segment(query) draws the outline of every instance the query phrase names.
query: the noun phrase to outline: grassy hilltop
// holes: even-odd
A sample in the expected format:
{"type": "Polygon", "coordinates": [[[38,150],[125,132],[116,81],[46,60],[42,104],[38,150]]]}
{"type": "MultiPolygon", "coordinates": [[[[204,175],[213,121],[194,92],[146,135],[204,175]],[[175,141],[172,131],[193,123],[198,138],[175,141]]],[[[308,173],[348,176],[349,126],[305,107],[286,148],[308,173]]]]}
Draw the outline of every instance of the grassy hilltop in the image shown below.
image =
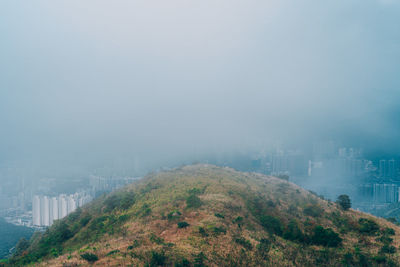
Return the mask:
{"type": "Polygon", "coordinates": [[[399,266],[400,260],[398,249],[400,242],[400,228],[386,220],[353,210],[344,211],[335,203],[323,199],[285,180],[254,173],[242,173],[229,168],[224,168],[208,165],[193,165],[151,175],[117,192],[101,197],[53,225],[47,232],[32,239],[28,248],[21,249],[4,265],[61,266],[143,266],[399,266]]]}

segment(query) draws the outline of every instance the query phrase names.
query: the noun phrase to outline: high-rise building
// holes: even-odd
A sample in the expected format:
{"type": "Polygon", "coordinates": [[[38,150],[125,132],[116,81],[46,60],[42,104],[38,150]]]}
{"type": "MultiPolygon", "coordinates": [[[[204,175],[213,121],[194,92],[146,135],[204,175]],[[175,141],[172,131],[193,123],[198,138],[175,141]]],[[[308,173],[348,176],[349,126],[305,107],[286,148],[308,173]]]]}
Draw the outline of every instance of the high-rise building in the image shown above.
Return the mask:
{"type": "Polygon", "coordinates": [[[33,225],[38,226],[49,226],[53,224],[55,220],[61,219],[66,216],[70,213],[76,210],[77,207],[80,207],[86,204],[92,200],[91,196],[84,193],[77,193],[73,195],[68,195],[62,194],[57,197],[40,196],[36,195],[33,198],[32,209],[33,221],[33,225]]]}
{"type": "Polygon", "coordinates": [[[379,177],[384,178],[386,178],[388,173],[388,165],[386,160],[380,160],[379,163],[379,177]]]}
{"type": "Polygon", "coordinates": [[[396,177],[396,163],[394,159],[392,159],[388,161],[388,178],[391,178],[392,179],[396,177]]]}
{"type": "Polygon", "coordinates": [[[33,212],[32,211],[33,221],[33,225],[38,226],[42,225],[41,224],[41,216],[40,212],[41,204],[40,197],[37,195],[36,194],[33,198],[32,208],[33,212]]]}
{"type": "Polygon", "coordinates": [[[68,207],[67,196],[65,195],[60,195],[59,198],[59,218],[63,218],[63,217],[67,216],[68,212],[68,207]]]}
{"type": "Polygon", "coordinates": [[[374,184],[373,187],[373,198],[375,203],[391,203],[398,202],[398,186],[394,184],[374,184]]]}
{"type": "Polygon", "coordinates": [[[41,207],[40,211],[41,215],[41,225],[46,226],[50,226],[50,202],[48,197],[47,196],[43,196],[41,199],[41,207]]]}
{"type": "Polygon", "coordinates": [[[52,207],[52,211],[53,221],[56,220],[57,220],[61,217],[59,217],[58,200],[56,197],[52,197],[51,199],[52,207]]]}
{"type": "Polygon", "coordinates": [[[67,201],[68,208],[67,206],[68,212],[68,214],[76,210],[77,207],[75,199],[73,195],[71,195],[67,197],[67,198],[68,203],[67,201]]]}

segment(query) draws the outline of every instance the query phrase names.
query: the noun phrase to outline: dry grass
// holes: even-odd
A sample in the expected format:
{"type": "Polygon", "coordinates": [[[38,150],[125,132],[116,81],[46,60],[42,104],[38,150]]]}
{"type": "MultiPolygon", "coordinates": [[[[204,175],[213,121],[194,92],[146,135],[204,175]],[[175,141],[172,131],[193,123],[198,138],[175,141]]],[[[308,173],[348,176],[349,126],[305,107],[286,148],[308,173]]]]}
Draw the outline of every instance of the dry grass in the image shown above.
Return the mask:
{"type": "MultiPolygon", "coordinates": [[[[382,245],[375,236],[363,235],[356,230],[359,218],[368,218],[378,223],[381,229],[388,227],[395,230],[392,245],[398,248],[400,244],[400,228],[386,220],[354,210],[342,211],[334,203],[324,200],[289,182],[276,178],[253,173],[241,173],[229,168],[224,168],[208,165],[193,165],[149,176],[138,183],[132,185],[127,189],[136,193],[137,197],[135,204],[128,211],[115,211],[114,214],[131,214],[131,218],[120,227],[127,229],[121,233],[103,236],[95,242],[81,245],[70,253],[65,253],[57,258],[49,259],[34,266],[87,266],[87,262],[79,256],[84,252],[92,252],[100,258],[92,266],[143,266],[150,261],[150,251],[164,251],[168,259],[168,265],[182,257],[193,263],[197,255],[201,252],[206,256],[205,265],[212,266],[245,265],[250,266],[315,266],[319,260],[324,260],[323,253],[328,250],[322,246],[306,245],[286,240],[279,236],[269,234],[249,208],[249,202],[258,197],[266,203],[270,203],[269,212],[281,220],[285,226],[290,220],[296,220],[303,231],[308,231],[308,225],[320,225],[338,232],[343,240],[342,247],[329,249],[334,257],[342,257],[347,253],[356,254],[355,248],[359,247],[361,251],[371,256],[377,255],[382,245]],[[185,200],[192,188],[200,190],[199,196],[202,204],[199,208],[187,208],[185,200]],[[263,237],[271,241],[271,246],[264,259],[260,257],[257,247],[263,237]],[[305,216],[302,212],[303,208],[311,204],[323,209],[321,216],[305,216]],[[334,215],[346,219],[349,225],[356,228],[343,232],[334,222],[334,215]],[[253,249],[246,249],[234,241],[238,235],[248,241],[253,249]],[[168,220],[165,215],[175,211],[181,212],[179,218],[168,220]],[[139,215],[144,204],[151,208],[151,213],[145,216],[139,215]],[[181,229],[176,226],[179,221],[186,221],[191,226],[181,229]],[[239,226],[234,220],[239,217],[243,217],[243,223],[239,226]],[[202,235],[199,231],[199,226],[207,232],[202,235]],[[227,233],[218,233],[218,229],[224,229],[227,233]],[[140,245],[131,248],[135,241],[140,245]],[[216,213],[222,214],[223,218],[215,216],[216,213]],[[109,253],[116,250],[120,251],[110,255],[109,253]]],[[[323,264],[329,266],[342,266],[339,259],[333,259],[323,264]]],[[[399,251],[387,257],[396,262],[400,262],[399,251]]],[[[73,238],[65,244],[66,248],[75,242],[73,238]]]]}

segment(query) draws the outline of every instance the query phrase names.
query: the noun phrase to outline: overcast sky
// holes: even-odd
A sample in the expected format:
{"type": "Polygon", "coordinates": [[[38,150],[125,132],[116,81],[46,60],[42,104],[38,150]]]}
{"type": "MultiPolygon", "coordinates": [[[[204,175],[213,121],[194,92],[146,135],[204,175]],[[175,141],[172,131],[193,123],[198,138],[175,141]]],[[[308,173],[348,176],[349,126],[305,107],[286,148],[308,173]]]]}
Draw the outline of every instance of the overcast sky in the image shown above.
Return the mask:
{"type": "Polygon", "coordinates": [[[9,160],[47,158],[57,161],[69,159],[72,166],[75,159],[92,162],[99,158],[127,155],[145,155],[154,159],[184,156],[221,149],[254,147],[263,142],[279,139],[285,142],[301,142],[319,139],[337,139],[357,142],[372,148],[392,152],[399,148],[400,80],[400,0],[263,1],[247,0],[124,1],[120,0],[64,1],[31,1],[5,0],[0,2],[0,160],[5,163],[9,160]]]}

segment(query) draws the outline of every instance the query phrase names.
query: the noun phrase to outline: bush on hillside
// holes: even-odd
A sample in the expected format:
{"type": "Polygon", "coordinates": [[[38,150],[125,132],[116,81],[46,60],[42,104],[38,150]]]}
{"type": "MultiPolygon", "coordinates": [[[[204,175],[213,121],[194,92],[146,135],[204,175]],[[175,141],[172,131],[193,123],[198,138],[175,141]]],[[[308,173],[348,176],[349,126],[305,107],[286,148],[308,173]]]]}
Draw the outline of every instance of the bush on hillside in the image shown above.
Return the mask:
{"type": "Polygon", "coordinates": [[[174,267],[188,267],[192,266],[190,262],[190,261],[185,258],[181,258],[181,259],[174,263],[174,267]]]}
{"type": "Polygon", "coordinates": [[[392,245],[387,244],[383,245],[383,246],[380,251],[382,253],[392,254],[396,253],[396,248],[392,245]]]}
{"type": "Polygon", "coordinates": [[[226,234],[227,231],[226,228],[225,228],[221,226],[220,227],[216,226],[210,226],[209,228],[213,234],[214,235],[226,234]]]}
{"type": "Polygon", "coordinates": [[[267,259],[268,257],[268,253],[270,249],[271,245],[271,241],[265,238],[262,238],[257,246],[257,252],[263,259],[267,259]]]}
{"type": "Polygon", "coordinates": [[[365,233],[369,235],[372,235],[376,233],[379,229],[379,225],[375,222],[369,219],[364,218],[360,218],[358,222],[359,222],[359,230],[361,233],[365,233]]]}
{"type": "Polygon", "coordinates": [[[288,240],[300,242],[304,242],[305,241],[305,237],[303,233],[299,227],[297,222],[295,220],[291,220],[288,225],[283,234],[283,238],[287,239],[288,240]]]}
{"type": "Polygon", "coordinates": [[[153,251],[150,252],[149,266],[165,266],[166,264],[167,258],[164,253],[165,252],[158,252],[153,250],[153,251]]]}
{"type": "Polygon", "coordinates": [[[329,228],[326,229],[321,226],[316,226],[313,231],[313,233],[311,237],[310,238],[311,243],[316,245],[320,245],[330,247],[336,247],[340,245],[342,241],[338,234],[331,229],[329,228]]]}
{"type": "Polygon", "coordinates": [[[387,227],[387,229],[386,227],[383,231],[383,234],[389,236],[395,235],[395,230],[392,228],[387,227]]]}
{"type": "Polygon", "coordinates": [[[178,228],[185,228],[189,226],[190,224],[184,221],[180,222],[177,223],[178,228]]]}
{"type": "Polygon", "coordinates": [[[205,229],[204,227],[199,227],[198,231],[199,229],[199,234],[204,237],[207,237],[208,235],[208,234],[205,229]]]}
{"type": "Polygon", "coordinates": [[[304,214],[308,216],[317,217],[321,216],[323,212],[323,209],[320,207],[316,205],[310,204],[311,205],[307,205],[303,210],[304,214]]]}
{"type": "Polygon", "coordinates": [[[206,257],[203,252],[198,253],[200,254],[195,255],[194,260],[194,267],[205,267],[206,265],[205,263],[206,257]]]}
{"type": "Polygon", "coordinates": [[[222,218],[222,219],[226,217],[222,214],[220,213],[215,213],[214,216],[218,218],[222,218]]]}
{"type": "Polygon", "coordinates": [[[135,196],[133,192],[124,191],[122,192],[117,192],[108,197],[104,202],[106,212],[110,212],[116,209],[126,210],[130,208],[135,202],[135,196]]]}
{"type": "Polygon", "coordinates": [[[186,198],[186,202],[187,208],[197,208],[201,206],[202,204],[201,200],[200,199],[197,195],[193,194],[191,194],[186,198]]]}
{"type": "Polygon", "coordinates": [[[262,215],[260,218],[260,222],[261,224],[269,233],[279,235],[277,236],[281,236],[283,232],[282,229],[282,225],[281,221],[277,218],[272,216],[266,215],[262,215]]]}
{"type": "Polygon", "coordinates": [[[181,212],[176,210],[177,211],[171,211],[171,212],[167,214],[167,219],[169,220],[173,220],[178,218],[182,215],[181,212]]]}
{"type": "Polygon", "coordinates": [[[97,261],[98,261],[98,256],[92,253],[85,253],[80,255],[82,259],[83,259],[89,262],[89,263],[93,263],[97,261]]]}
{"type": "Polygon", "coordinates": [[[27,239],[23,238],[21,238],[18,242],[15,247],[15,251],[14,256],[18,256],[20,255],[28,249],[30,245],[30,243],[27,239]]]}
{"type": "Polygon", "coordinates": [[[243,237],[237,236],[239,237],[234,237],[233,241],[240,245],[249,250],[252,250],[253,247],[249,240],[248,240],[243,237]]]}

